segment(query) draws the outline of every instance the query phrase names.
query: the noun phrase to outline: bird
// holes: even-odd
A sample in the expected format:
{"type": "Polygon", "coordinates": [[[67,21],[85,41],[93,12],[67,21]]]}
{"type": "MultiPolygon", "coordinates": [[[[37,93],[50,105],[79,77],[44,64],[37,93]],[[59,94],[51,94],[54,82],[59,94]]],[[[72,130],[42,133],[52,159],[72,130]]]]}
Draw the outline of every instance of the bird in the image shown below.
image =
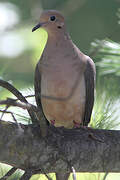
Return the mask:
{"type": "Polygon", "coordinates": [[[88,126],[90,121],[93,107],[94,103],[95,79],[96,74],[95,65],[92,59],[88,56],[81,52],[77,46],[73,42],[67,30],[66,23],[63,15],[59,11],[55,10],[47,10],[42,12],[39,22],[32,30],[32,32],[36,31],[37,29],[42,28],[47,32],[48,36],[47,42],[44,49],[39,61],[38,62],[35,69],[35,80],[34,78],[35,95],[37,106],[42,110],[45,117],[52,126],[59,127],[63,127],[68,129],[77,128],[84,126],[88,126]]]}
{"type": "MultiPolygon", "coordinates": [[[[43,138],[46,135],[46,123],[45,119],[47,119],[50,124],[56,127],[63,127],[69,129],[82,127],[86,127],[90,122],[94,101],[95,78],[96,74],[95,65],[91,58],[81,52],[78,48],[73,42],[67,30],[65,20],[62,14],[55,10],[46,10],[41,14],[39,23],[32,29],[32,32],[42,27],[48,34],[48,39],[41,57],[35,68],[35,77],[34,81],[35,95],[36,102],[39,109],[42,114],[45,118],[40,119],[40,125],[43,138]]],[[[69,176],[69,173],[62,173],[58,172],[60,173],[56,173],[56,180],[62,179],[67,180],[69,176]]]]}

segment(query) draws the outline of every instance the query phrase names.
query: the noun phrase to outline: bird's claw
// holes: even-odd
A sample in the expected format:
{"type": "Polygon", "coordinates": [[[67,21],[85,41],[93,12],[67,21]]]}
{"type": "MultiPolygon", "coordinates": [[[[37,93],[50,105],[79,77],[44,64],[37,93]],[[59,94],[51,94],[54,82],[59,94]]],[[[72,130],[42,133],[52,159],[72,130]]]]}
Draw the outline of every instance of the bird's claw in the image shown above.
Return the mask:
{"type": "Polygon", "coordinates": [[[50,120],[51,124],[54,125],[55,125],[55,120],[50,120]]]}

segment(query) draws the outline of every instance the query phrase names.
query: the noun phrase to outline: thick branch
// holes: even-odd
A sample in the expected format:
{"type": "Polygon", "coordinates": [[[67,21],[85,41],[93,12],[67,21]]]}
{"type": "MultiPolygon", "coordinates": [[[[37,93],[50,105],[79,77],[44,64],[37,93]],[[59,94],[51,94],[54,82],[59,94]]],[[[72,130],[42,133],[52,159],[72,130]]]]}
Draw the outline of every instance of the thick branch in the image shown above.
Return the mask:
{"type": "Polygon", "coordinates": [[[75,168],[76,172],[120,172],[120,131],[104,130],[95,130],[89,129],[91,130],[79,129],[67,130],[62,128],[58,128],[50,127],[48,130],[48,135],[45,139],[38,136],[39,128],[37,133],[37,128],[35,128],[31,125],[27,126],[21,125],[21,129],[17,127],[14,123],[10,123],[1,121],[0,126],[0,161],[14,166],[15,167],[20,168],[25,170],[30,169],[48,173],[53,172],[69,172],[72,166],[75,168]]]}

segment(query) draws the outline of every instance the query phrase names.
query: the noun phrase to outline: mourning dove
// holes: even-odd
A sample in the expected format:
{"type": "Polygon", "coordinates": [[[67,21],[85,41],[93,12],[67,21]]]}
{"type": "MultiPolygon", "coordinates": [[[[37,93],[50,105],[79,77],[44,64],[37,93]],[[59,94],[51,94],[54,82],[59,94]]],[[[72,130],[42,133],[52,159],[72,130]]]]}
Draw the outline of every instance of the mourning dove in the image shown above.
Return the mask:
{"type": "Polygon", "coordinates": [[[60,127],[62,126],[66,128],[74,128],[82,126],[87,126],[90,121],[94,100],[94,94],[95,72],[95,67],[94,63],[91,58],[82,53],[76,46],[72,41],[69,35],[66,30],[66,26],[64,18],[61,13],[55,10],[49,10],[43,12],[40,18],[40,22],[31,30],[34,31],[39,28],[42,28],[46,30],[48,34],[48,39],[42,55],[36,67],[35,74],[35,94],[36,100],[38,107],[42,107],[44,114],[46,118],[50,123],[56,127],[60,127]]]}

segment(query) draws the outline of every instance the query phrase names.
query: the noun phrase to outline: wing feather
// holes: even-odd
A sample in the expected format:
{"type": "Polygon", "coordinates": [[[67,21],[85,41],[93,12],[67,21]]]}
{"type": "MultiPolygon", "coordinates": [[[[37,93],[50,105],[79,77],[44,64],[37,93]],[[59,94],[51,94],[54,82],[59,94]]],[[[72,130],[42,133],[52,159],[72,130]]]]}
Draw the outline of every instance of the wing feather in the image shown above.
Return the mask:
{"type": "Polygon", "coordinates": [[[87,61],[86,68],[84,74],[85,79],[86,93],[85,111],[85,113],[83,123],[84,126],[87,126],[90,121],[93,107],[94,103],[94,97],[95,81],[95,74],[96,74],[95,70],[95,66],[92,60],[92,59],[89,58],[87,61]]]}
{"type": "Polygon", "coordinates": [[[35,74],[34,84],[35,92],[35,96],[36,102],[38,107],[42,108],[41,101],[41,75],[39,71],[38,64],[36,65],[35,74]]]}

